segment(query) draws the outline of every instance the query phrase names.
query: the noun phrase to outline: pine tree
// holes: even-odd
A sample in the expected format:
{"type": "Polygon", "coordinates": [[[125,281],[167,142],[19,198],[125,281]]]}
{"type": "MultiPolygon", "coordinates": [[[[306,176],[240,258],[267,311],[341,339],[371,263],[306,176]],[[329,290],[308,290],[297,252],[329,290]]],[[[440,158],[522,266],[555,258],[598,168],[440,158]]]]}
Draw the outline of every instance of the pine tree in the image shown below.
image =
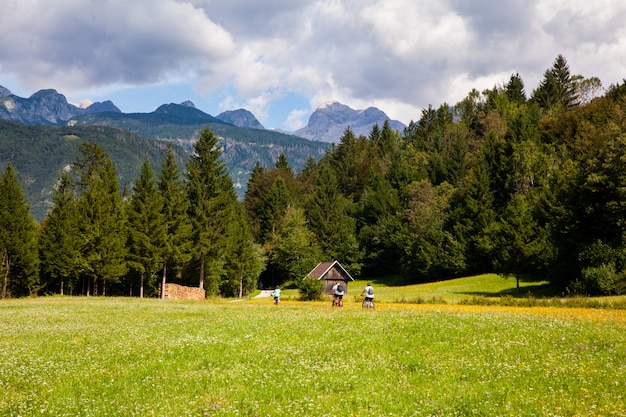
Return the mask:
{"type": "Polygon", "coordinates": [[[288,206],[292,203],[292,197],[290,193],[285,179],[281,177],[277,177],[274,181],[264,197],[260,213],[260,236],[261,242],[266,242],[276,230],[282,219],[288,206]]]}
{"type": "Polygon", "coordinates": [[[487,163],[481,158],[473,168],[459,191],[456,205],[451,216],[455,237],[463,247],[469,271],[482,273],[491,269],[491,252],[492,245],[487,232],[496,220],[496,212],[494,208],[494,193],[491,188],[487,163]]]}
{"type": "Polygon", "coordinates": [[[321,253],[315,242],[315,237],[308,227],[304,211],[299,208],[289,207],[279,228],[274,235],[272,244],[275,249],[271,259],[286,275],[285,279],[292,280],[298,280],[304,278],[308,272],[312,270],[319,261],[321,253]]]}
{"type": "Polygon", "coordinates": [[[245,217],[245,212],[242,204],[237,204],[235,213],[236,217],[231,230],[231,238],[229,244],[228,258],[229,274],[230,279],[228,283],[229,291],[220,291],[223,293],[238,294],[239,298],[253,290],[259,277],[265,266],[265,258],[262,252],[261,246],[255,243],[251,234],[248,223],[245,217]]]}
{"type": "Polygon", "coordinates": [[[123,204],[115,169],[110,157],[99,145],[85,142],[78,147],[81,154],[74,165],[74,169],[78,179],[77,184],[79,193],[78,202],[80,216],[79,223],[79,232],[84,240],[80,251],[83,272],[88,280],[86,293],[96,295],[100,293],[98,285],[103,284],[101,294],[106,295],[106,285],[119,282],[120,277],[124,276],[127,271],[126,258],[126,220],[124,215],[123,204]]]}
{"type": "Polygon", "coordinates": [[[349,214],[350,202],[343,196],[338,187],[337,181],[333,171],[327,164],[322,164],[320,168],[318,183],[307,213],[309,227],[314,232],[325,259],[332,260],[339,260],[357,275],[360,271],[361,252],[356,237],[356,229],[355,220],[349,214]]]}
{"type": "Polygon", "coordinates": [[[40,256],[42,272],[45,278],[46,292],[57,292],[62,295],[67,292],[71,294],[74,292],[79,274],[80,267],[79,260],[80,236],[78,230],[78,211],[76,195],[73,191],[73,184],[68,174],[64,173],[60,179],[55,190],[53,205],[43,222],[43,227],[40,239],[40,256]]]}
{"type": "Polygon", "coordinates": [[[191,260],[191,245],[192,229],[188,214],[188,202],[184,186],[180,177],[179,167],[175,160],[175,156],[170,144],[163,161],[159,178],[158,190],[162,203],[162,213],[165,224],[164,236],[162,242],[163,250],[161,288],[161,297],[164,298],[164,290],[168,274],[168,266],[172,264],[179,266],[179,272],[182,266],[191,260]]]}
{"type": "Polygon", "coordinates": [[[226,255],[225,250],[227,246],[228,232],[234,219],[233,208],[237,200],[232,181],[221,158],[221,149],[218,145],[217,137],[207,127],[201,132],[200,137],[194,147],[195,151],[187,165],[187,186],[189,202],[189,213],[192,224],[194,246],[199,264],[199,288],[204,289],[211,295],[217,295],[219,288],[219,282],[225,271],[226,255]],[[207,279],[205,289],[205,275],[207,279]]]}
{"type": "Polygon", "coordinates": [[[441,276],[454,276],[465,270],[466,266],[461,244],[455,239],[447,228],[451,199],[455,189],[448,182],[434,188],[426,179],[420,182],[412,184],[410,188],[410,199],[404,214],[400,232],[396,238],[398,247],[403,249],[399,262],[405,273],[414,280],[431,280],[441,276]]]}
{"type": "Polygon", "coordinates": [[[522,79],[518,72],[510,77],[509,81],[505,87],[505,91],[508,98],[512,103],[519,105],[526,103],[526,94],[524,88],[524,84],[522,79]]]}
{"type": "MultiPolygon", "coordinates": [[[[353,201],[359,201],[364,190],[369,181],[372,172],[384,172],[384,167],[380,165],[381,159],[378,155],[376,145],[364,136],[355,137],[354,132],[348,127],[341,138],[339,144],[326,158],[329,162],[336,175],[341,192],[348,198],[353,201]]],[[[378,136],[375,132],[372,136],[378,136]]]]}
{"type": "Polygon", "coordinates": [[[39,284],[38,272],[39,262],[37,248],[37,226],[29,211],[29,207],[18,179],[17,174],[11,163],[7,163],[5,171],[0,178],[0,248],[2,260],[0,267],[0,297],[35,295],[38,290],[39,284]]]}
{"type": "Polygon", "coordinates": [[[557,111],[568,110],[579,105],[579,100],[576,81],[571,76],[567,62],[563,56],[559,54],[555,60],[552,67],[546,70],[543,78],[538,87],[533,93],[532,100],[537,103],[540,107],[549,111],[555,110],[557,111]]]}
{"type": "Polygon", "coordinates": [[[247,190],[244,199],[244,205],[249,223],[251,232],[257,242],[262,242],[261,234],[262,224],[261,208],[264,202],[264,196],[267,191],[268,176],[266,173],[266,169],[262,167],[258,161],[257,161],[253,168],[248,181],[247,190]]]}
{"type": "Polygon", "coordinates": [[[161,197],[158,193],[156,181],[149,160],[145,160],[140,169],[140,174],[134,184],[127,209],[128,223],[128,251],[129,267],[138,272],[140,276],[140,299],[144,296],[145,277],[148,277],[148,287],[154,287],[154,279],[157,271],[163,263],[164,249],[163,243],[165,239],[166,226],[162,210],[163,205],[161,197]]]}
{"type": "Polygon", "coordinates": [[[519,281],[521,275],[525,273],[534,274],[538,272],[545,272],[546,267],[556,256],[545,229],[539,227],[532,214],[528,199],[522,195],[517,195],[510,201],[498,222],[494,223],[490,240],[493,246],[493,264],[496,271],[504,275],[514,275],[516,279],[516,285],[518,293],[520,288],[519,281]]]}

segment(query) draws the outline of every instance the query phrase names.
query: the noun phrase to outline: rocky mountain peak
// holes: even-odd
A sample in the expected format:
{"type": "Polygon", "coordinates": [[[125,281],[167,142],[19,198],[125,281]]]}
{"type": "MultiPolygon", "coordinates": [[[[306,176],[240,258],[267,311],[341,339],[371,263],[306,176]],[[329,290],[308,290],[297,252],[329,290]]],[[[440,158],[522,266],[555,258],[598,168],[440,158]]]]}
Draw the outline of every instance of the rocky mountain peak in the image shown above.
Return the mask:
{"type": "Polygon", "coordinates": [[[338,142],[347,127],[351,128],[355,135],[368,135],[375,124],[382,126],[386,120],[389,120],[391,128],[395,130],[401,130],[406,126],[397,120],[392,120],[382,111],[375,107],[369,107],[363,110],[355,110],[346,105],[340,103],[336,101],[330,101],[322,104],[311,115],[307,126],[296,131],[295,134],[308,139],[326,142],[338,142]]]}
{"type": "Polygon", "coordinates": [[[0,98],[6,97],[12,94],[10,90],[2,86],[0,86],[0,98]]]}
{"type": "MultiPolygon", "coordinates": [[[[23,98],[12,95],[7,89],[3,88],[3,94],[9,92],[0,103],[0,118],[14,121],[29,125],[35,125],[39,124],[50,125],[62,125],[75,116],[103,111],[112,111],[121,112],[118,108],[109,101],[102,103],[94,103],[90,104],[85,108],[68,103],[66,97],[53,89],[46,89],[38,91],[27,98],[23,98]]],[[[87,101],[82,103],[87,106],[87,101]]]]}
{"type": "Polygon", "coordinates": [[[226,111],[218,115],[217,118],[227,123],[229,123],[238,127],[243,127],[264,130],[265,128],[261,124],[250,111],[243,109],[239,109],[233,110],[226,111]]]}

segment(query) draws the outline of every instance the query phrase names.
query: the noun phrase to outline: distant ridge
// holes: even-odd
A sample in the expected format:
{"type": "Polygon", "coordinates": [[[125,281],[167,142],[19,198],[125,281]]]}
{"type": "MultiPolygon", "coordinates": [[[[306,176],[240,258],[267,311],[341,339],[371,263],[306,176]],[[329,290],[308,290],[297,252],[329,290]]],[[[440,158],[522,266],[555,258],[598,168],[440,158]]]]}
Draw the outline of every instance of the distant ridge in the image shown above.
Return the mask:
{"type": "Polygon", "coordinates": [[[0,86],[0,119],[9,120],[29,125],[65,125],[68,120],[76,116],[106,111],[119,113],[121,111],[110,101],[93,103],[85,108],[68,103],[64,95],[60,94],[54,89],[41,90],[35,93],[28,98],[23,98],[13,95],[9,90],[4,87],[0,86]]]}

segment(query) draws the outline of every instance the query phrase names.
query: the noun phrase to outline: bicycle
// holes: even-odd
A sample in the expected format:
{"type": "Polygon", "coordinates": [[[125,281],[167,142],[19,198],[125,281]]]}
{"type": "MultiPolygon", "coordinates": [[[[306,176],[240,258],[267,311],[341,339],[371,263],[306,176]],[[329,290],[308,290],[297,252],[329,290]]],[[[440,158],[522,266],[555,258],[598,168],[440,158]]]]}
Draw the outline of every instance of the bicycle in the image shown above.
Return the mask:
{"type": "Polygon", "coordinates": [[[365,297],[362,302],[362,308],[375,308],[374,300],[370,298],[366,297],[365,297]]]}
{"type": "Polygon", "coordinates": [[[343,303],[342,298],[338,296],[334,296],[333,299],[332,304],[333,308],[334,306],[343,307],[343,303]]]}

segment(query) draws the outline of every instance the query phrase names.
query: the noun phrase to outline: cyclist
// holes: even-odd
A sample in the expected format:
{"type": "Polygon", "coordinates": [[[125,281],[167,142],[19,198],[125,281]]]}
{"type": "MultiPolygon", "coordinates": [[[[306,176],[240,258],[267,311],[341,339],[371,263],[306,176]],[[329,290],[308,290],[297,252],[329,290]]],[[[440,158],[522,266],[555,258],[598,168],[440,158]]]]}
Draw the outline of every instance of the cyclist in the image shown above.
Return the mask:
{"type": "Polygon", "coordinates": [[[360,295],[362,296],[365,295],[364,304],[364,305],[368,305],[372,307],[374,307],[374,290],[370,283],[368,283],[366,287],[363,290],[360,295]]]}
{"type": "Polygon", "coordinates": [[[336,306],[342,307],[342,299],[344,295],[344,289],[342,284],[341,283],[337,283],[332,287],[333,297],[333,305],[338,305],[336,306]]]}
{"type": "Polygon", "coordinates": [[[278,304],[280,300],[280,296],[281,292],[280,288],[277,284],[273,293],[274,303],[277,304],[278,304]]]}

